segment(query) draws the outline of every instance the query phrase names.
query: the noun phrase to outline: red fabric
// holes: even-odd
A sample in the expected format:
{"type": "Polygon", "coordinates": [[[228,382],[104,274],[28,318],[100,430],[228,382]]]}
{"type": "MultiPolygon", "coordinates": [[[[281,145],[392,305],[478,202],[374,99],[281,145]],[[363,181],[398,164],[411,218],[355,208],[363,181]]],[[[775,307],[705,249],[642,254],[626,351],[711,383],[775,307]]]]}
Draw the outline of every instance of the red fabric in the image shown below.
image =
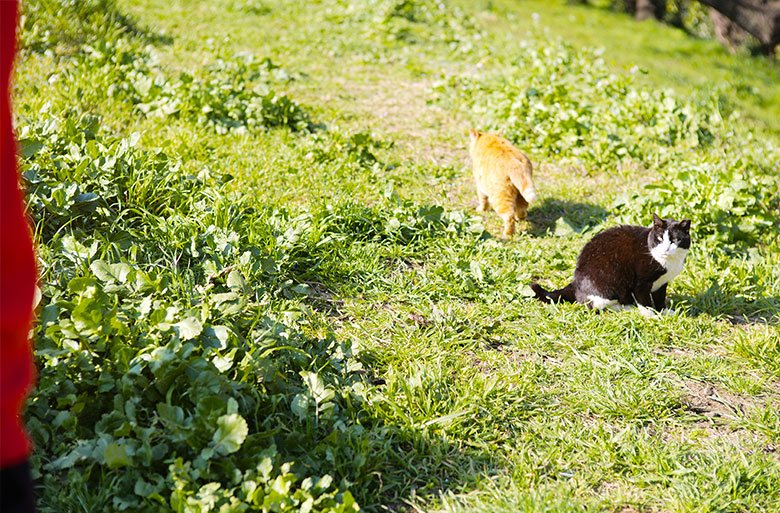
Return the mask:
{"type": "Polygon", "coordinates": [[[10,1],[0,0],[0,468],[16,465],[25,460],[29,454],[30,446],[20,421],[20,413],[27,390],[34,377],[31,350],[28,335],[31,326],[36,273],[30,228],[24,215],[16,165],[16,148],[14,139],[10,106],[10,81],[15,49],[17,10],[17,0],[10,1]]]}

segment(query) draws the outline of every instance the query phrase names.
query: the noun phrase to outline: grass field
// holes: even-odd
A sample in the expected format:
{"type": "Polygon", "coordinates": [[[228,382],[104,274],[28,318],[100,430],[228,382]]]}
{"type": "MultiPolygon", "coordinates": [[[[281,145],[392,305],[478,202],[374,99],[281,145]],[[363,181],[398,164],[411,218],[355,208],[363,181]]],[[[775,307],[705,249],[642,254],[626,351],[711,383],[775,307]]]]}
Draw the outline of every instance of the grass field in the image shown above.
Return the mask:
{"type": "Polygon", "coordinates": [[[37,449],[33,460],[42,511],[450,511],[771,512],[780,509],[780,145],[780,69],[774,61],[727,54],[715,44],[600,9],[537,1],[330,0],[112,1],[35,0],[25,3],[15,81],[16,128],[38,248],[42,296],[35,336],[39,381],[26,415],[37,449]],[[692,220],[693,245],[683,272],[669,287],[675,314],[648,319],[634,312],[598,314],[576,305],[542,305],[528,296],[531,280],[558,287],[570,280],[576,255],[597,230],[623,222],[649,225],[652,213],[692,220]],[[532,157],[539,196],[521,230],[511,241],[498,238],[500,224],[495,213],[478,214],[466,147],[469,127],[503,132],[532,157]]]}

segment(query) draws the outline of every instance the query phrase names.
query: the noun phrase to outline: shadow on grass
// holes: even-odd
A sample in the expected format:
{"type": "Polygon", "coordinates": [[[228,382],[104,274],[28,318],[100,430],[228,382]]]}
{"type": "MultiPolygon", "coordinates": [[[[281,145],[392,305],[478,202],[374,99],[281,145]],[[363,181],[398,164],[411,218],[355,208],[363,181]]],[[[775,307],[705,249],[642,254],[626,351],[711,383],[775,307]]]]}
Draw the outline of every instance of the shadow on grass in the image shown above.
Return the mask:
{"type": "Polygon", "coordinates": [[[173,41],[172,37],[141,26],[130,16],[122,12],[118,6],[116,0],[96,0],[92,2],[68,2],[61,5],[49,0],[39,0],[35,2],[27,2],[23,7],[24,20],[22,30],[23,35],[21,49],[29,52],[42,53],[59,47],[61,53],[67,55],[82,52],[84,46],[102,40],[113,40],[118,36],[125,35],[144,44],[159,44],[170,45],[173,41]]]}
{"type": "Polygon", "coordinates": [[[723,290],[719,282],[714,282],[706,289],[700,291],[694,295],[672,294],[671,299],[675,302],[690,305],[688,316],[695,317],[704,314],[715,316],[723,316],[730,322],[734,324],[757,324],[776,325],[780,324],[780,297],[770,295],[762,296],[757,299],[749,298],[739,294],[732,294],[723,290]]]}
{"type": "MultiPolygon", "coordinates": [[[[472,443],[473,432],[493,423],[496,412],[486,413],[488,405],[450,412],[445,407],[437,412],[425,411],[423,404],[447,404],[455,376],[450,371],[433,376],[421,367],[388,370],[382,362],[382,355],[374,350],[361,351],[360,360],[365,366],[358,374],[361,381],[373,389],[370,400],[360,405],[340,403],[354,412],[337,422],[318,421],[312,416],[297,418],[284,408],[277,409],[272,423],[275,427],[273,441],[283,459],[296,461],[302,474],[310,475],[324,469],[342,486],[350,489],[364,512],[411,511],[410,504],[433,500],[448,492],[458,494],[464,490],[478,488],[480,482],[506,472],[507,463],[500,454],[472,443]]],[[[529,416],[546,405],[542,398],[533,398],[524,413],[529,416]]],[[[266,423],[269,419],[264,413],[260,415],[266,423]]]]}
{"type": "Polygon", "coordinates": [[[494,477],[506,468],[506,464],[487,452],[457,447],[459,441],[447,443],[443,442],[443,437],[436,439],[430,434],[384,423],[381,419],[377,419],[377,427],[368,434],[372,437],[380,433],[394,433],[390,439],[380,439],[383,445],[378,445],[374,455],[381,460],[362,491],[352,491],[360,500],[361,508],[366,511],[406,511],[413,502],[433,500],[450,492],[457,494],[466,489],[476,489],[480,481],[494,477]]]}
{"type": "MultiPolygon", "coordinates": [[[[406,511],[410,504],[433,500],[448,492],[457,494],[469,489],[476,489],[481,481],[493,478],[506,471],[507,463],[498,450],[489,450],[489,444],[472,444],[473,434],[506,421],[509,413],[496,411],[486,404],[476,404],[466,410],[450,412],[445,408],[437,413],[423,411],[431,402],[447,403],[455,376],[448,371],[432,377],[428,372],[418,373],[425,367],[397,369],[384,372],[379,351],[363,351],[361,358],[371,376],[367,380],[378,392],[365,412],[371,420],[361,424],[370,428],[362,435],[369,439],[371,450],[366,454],[367,464],[362,474],[365,478],[360,490],[353,490],[360,498],[362,508],[367,511],[406,511]]],[[[528,397],[523,412],[513,411],[514,419],[521,422],[546,406],[547,402],[541,397],[528,397]]]]}
{"type": "Polygon", "coordinates": [[[606,217],[609,212],[600,206],[586,203],[547,198],[529,208],[527,220],[530,226],[528,233],[536,237],[543,237],[554,231],[557,221],[563,217],[576,228],[582,229],[589,225],[600,224],[606,217]]]}
{"type": "Polygon", "coordinates": [[[107,14],[107,18],[113,20],[115,24],[119,26],[125,33],[148,44],[163,45],[171,45],[174,39],[168,35],[152,31],[149,27],[142,27],[138,25],[136,21],[124,14],[117,8],[115,4],[111,3],[108,7],[107,14]]]}

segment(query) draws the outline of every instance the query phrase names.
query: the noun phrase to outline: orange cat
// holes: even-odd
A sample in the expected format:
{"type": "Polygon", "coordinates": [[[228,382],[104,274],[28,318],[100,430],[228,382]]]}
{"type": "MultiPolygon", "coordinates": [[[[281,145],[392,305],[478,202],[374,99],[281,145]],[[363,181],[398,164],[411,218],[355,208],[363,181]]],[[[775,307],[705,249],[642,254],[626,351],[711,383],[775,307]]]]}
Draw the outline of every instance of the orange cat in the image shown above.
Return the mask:
{"type": "Polygon", "coordinates": [[[525,220],[528,203],[536,200],[537,196],[532,177],[532,164],[528,157],[499,134],[483,133],[471,129],[469,149],[473,165],[473,171],[479,202],[478,211],[484,211],[491,205],[504,222],[504,236],[509,237],[514,233],[515,219],[525,220]]]}

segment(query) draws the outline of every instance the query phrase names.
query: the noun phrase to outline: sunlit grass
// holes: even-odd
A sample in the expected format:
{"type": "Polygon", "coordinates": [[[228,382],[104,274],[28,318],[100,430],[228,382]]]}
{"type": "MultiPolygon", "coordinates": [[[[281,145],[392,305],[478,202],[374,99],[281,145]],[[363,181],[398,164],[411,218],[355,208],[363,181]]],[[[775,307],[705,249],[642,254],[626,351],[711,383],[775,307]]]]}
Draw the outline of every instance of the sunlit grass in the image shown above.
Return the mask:
{"type": "MultiPolygon", "coordinates": [[[[219,131],[191,109],[178,115],[144,115],[133,93],[109,95],[109,86],[127,85],[109,65],[74,73],[73,48],[22,52],[16,72],[16,114],[31,154],[23,159],[38,230],[44,298],[36,345],[42,374],[27,415],[39,448],[35,460],[42,511],[118,509],[202,511],[239,501],[259,510],[266,497],[276,510],[293,511],[319,496],[316,512],[349,504],[349,492],[366,511],[774,511],[780,503],[780,388],[780,284],[778,226],[764,227],[757,242],[731,241],[701,227],[683,272],[669,287],[675,314],[647,319],[635,312],[598,314],[577,305],[543,305],[528,297],[527,284],[536,279],[557,287],[569,282],[578,252],[599,226],[618,222],[612,204],[622,193],[650,194],[641,186],[664,179],[696,155],[719,159],[705,147],[668,149],[663,167],[627,159],[583,157],[582,165],[539,148],[533,154],[540,202],[531,206],[526,230],[507,241],[493,237],[500,225],[494,213],[477,214],[465,145],[469,126],[491,118],[478,101],[487,95],[486,70],[505,69],[508,81],[523,74],[514,55],[526,44],[549,44],[549,63],[562,56],[557,36],[575,48],[604,45],[608,69],[627,73],[635,65],[648,72],[626,88],[677,88],[673,103],[721,86],[727,103],[740,106],[761,128],[755,137],[741,127],[722,141],[745,159],[721,160],[749,180],[778,173],[754,155],[771,156],[778,106],[762,104],[776,92],[775,63],[727,54],[712,42],[696,41],[677,31],[602,10],[541,1],[451,2],[378,2],[225,0],[218,2],[120,0],[117,7],[149,34],[129,44],[139,53],[148,44],[162,82],[188,72],[204,82],[217,59],[242,51],[271,60],[285,71],[269,83],[306,112],[312,126],[219,131]],[[235,452],[218,440],[217,431],[234,435],[235,452]],[[464,77],[473,88],[441,88],[464,77]],[[100,209],[91,209],[88,191],[99,195],[100,209]],[[132,181],[120,166],[136,166],[132,181]],[[118,153],[125,138],[135,145],[118,153]]],[[[772,211],[741,198],[758,220],[772,211]]],[[[643,223],[653,204],[635,202],[643,223]]],[[[670,207],[686,209],[672,193],[670,207]]],[[[182,98],[199,89],[180,88],[182,98]]]]}

